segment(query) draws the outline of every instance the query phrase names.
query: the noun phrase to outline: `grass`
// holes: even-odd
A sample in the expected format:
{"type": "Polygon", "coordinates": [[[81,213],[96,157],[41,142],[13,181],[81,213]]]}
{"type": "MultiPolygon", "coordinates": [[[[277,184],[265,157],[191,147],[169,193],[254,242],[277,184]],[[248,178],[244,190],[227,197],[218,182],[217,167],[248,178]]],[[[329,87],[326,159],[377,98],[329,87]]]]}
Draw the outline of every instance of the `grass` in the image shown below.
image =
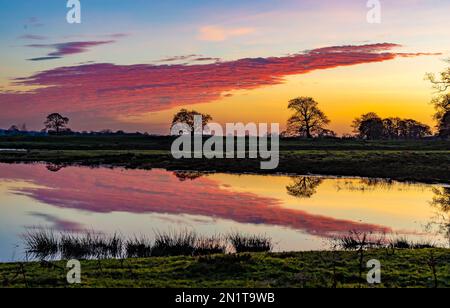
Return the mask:
{"type": "Polygon", "coordinates": [[[80,285],[67,285],[66,280],[67,271],[65,261],[24,263],[0,264],[0,284],[6,288],[34,287],[70,287],[81,288],[166,287],[204,288],[220,287],[229,288],[300,288],[333,287],[344,288],[367,287],[421,288],[450,287],[450,251],[446,249],[428,249],[406,250],[377,249],[365,251],[363,264],[372,259],[378,259],[382,265],[381,285],[369,285],[359,275],[359,258],[357,253],[348,251],[335,251],[332,259],[329,252],[261,253],[225,254],[202,256],[154,257],[149,258],[117,260],[86,260],[81,262],[82,273],[80,285]]]}
{"type": "Polygon", "coordinates": [[[39,259],[53,258],[58,255],[59,247],[59,243],[57,238],[54,233],[50,230],[42,229],[37,229],[35,230],[29,230],[24,236],[25,244],[27,248],[27,252],[28,256],[32,258],[39,259]]]}
{"type": "Polygon", "coordinates": [[[280,146],[280,164],[276,170],[261,170],[259,160],[245,159],[220,159],[212,160],[202,159],[174,160],[170,154],[170,147],[173,137],[117,136],[89,137],[51,136],[49,137],[0,137],[0,148],[27,149],[25,153],[16,153],[0,152],[0,162],[8,163],[45,162],[56,167],[63,167],[69,165],[102,166],[102,165],[141,169],[162,168],[169,170],[189,170],[201,172],[220,172],[241,173],[246,172],[268,174],[272,173],[309,174],[373,177],[409,181],[450,183],[450,142],[433,140],[395,141],[328,140],[282,140],[280,146]]]}
{"type": "Polygon", "coordinates": [[[269,237],[260,235],[245,235],[237,233],[228,236],[228,238],[231,243],[233,247],[235,252],[239,253],[248,252],[270,252],[273,248],[272,240],[269,237]]]}
{"type": "Polygon", "coordinates": [[[270,252],[273,247],[271,239],[265,236],[235,234],[228,236],[198,236],[195,232],[186,230],[178,232],[156,233],[154,243],[143,236],[131,238],[125,240],[117,234],[110,236],[97,234],[93,232],[85,232],[80,234],[70,233],[64,233],[56,234],[53,230],[42,229],[28,230],[24,237],[24,242],[27,255],[32,258],[39,260],[70,259],[116,259],[125,257],[130,258],[162,257],[175,256],[200,256],[226,253],[229,245],[233,247],[234,252],[270,252]]]}

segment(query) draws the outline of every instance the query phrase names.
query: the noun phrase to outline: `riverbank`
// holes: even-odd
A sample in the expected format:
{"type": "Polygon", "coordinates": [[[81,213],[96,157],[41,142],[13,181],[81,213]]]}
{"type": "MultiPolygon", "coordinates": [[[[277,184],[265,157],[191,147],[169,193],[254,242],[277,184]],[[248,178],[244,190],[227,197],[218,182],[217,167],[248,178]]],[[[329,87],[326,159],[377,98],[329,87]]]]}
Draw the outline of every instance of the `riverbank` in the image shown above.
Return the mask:
{"type": "Polygon", "coordinates": [[[206,172],[273,174],[280,173],[303,175],[312,174],[338,176],[354,176],[378,178],[386,178],[402,181],[412,181],[430,183],[450,183],[450,142],[434,140],[394,141],[329,140],[301,140],[285,139],[280,141],[280,164],[276,170],[261,170],[259,160],[249,159],[188,159],[176,160],[170,155],[171,137],[133,136],[69,136],[23,137],[0,137],[0,148],[22,150],[17,152],[0,152],[0,163],[19,163],[42,162],[58,165],[109,166],[136,169],[147,169],[158,168],[170,170],[188,170],[206,172]]]}
{"type": "Polygon", "coordinates": [[[168,152],[160,150],[30,150],[25,153],[0,152],[0,163],[27,163],[42,162],[62,167],[70,165],[120,167],[134,169],[148,169],[159,168],[171,171],[180,170],[187,170],[205,172],[272,174],[282,173],[297,175],[308,175],[353,176],[377,178],[388,178],[392,180],[431,183],[450,183],[450,151],[426,151],[362,150],[349,151],[343,150],[301,150],[280,152],[280,166],[274,170],[260,170],[260,161],[247,159],[217,159],[213,160],[201,159],[193,159],[175,160],[168,152]]]}
{"type": "MultiPolygon", "coordinates": [[[[105,287],[109,288],[126,287],[174,287],[197,288],[226,287],[249,288],[291,288],[336,287],[341,288],[370,287],[365,280],[368,269],[364,268],[360,279],[360,266],[358,253],[345,251],[331,252],[318,252],[272,253],[252,253],[220,255],[197,257],[155,257],[143,259],[103,260],[82,261],[82,284],[67,286],[66,279],[67,270],[65,261],[38,263],[22,263],[0,264],[0,281],[3,287],[75,287],[90,288],[105,287]]],[[[406,250],[379,249],[364,252],[364,266],[371,258],[381,261],[381,284],[374,287],[383,287],[406,288],[410,287],[429,288],[435,287],[436,281],[438,287],[450,287],[450,249],[428,249],[406,250]],[[433,271],[437,272],[435,277],[433,271]]]]}

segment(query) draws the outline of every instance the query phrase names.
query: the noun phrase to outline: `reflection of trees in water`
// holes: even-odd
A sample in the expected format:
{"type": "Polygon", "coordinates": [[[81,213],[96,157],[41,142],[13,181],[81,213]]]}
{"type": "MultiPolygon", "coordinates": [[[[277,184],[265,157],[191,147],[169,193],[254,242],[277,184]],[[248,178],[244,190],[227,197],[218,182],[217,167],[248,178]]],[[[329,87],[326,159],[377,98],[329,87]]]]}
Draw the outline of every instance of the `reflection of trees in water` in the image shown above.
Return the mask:
{"type": "Polygon", "coordinates": [[[189,180],[193,181],[205,175],[205,173],[193,171],[178,171],[174,172],[174,174],[179,180],[183,182],[189,180]]]}
{"type": "MultiPolygon", "coordinates": [[[[377,189],[391,189],[395,183],[394,181],[389,179],[373,178],[362,178],[355,180],[347,180],[343,182],[338,181],[336,185],[338,190],[359,191],[373,191],[377,189]]],[[[408,184],[403,184],[406,185],[408,184]]]]}
{"type": "Polygon", "coordinates": [[[47,170],[51,171],[52,172],[57,172],[66,167],[66,165],[62,164],[58,164],[48,163],[46,166],[47,170]]]}
{"type": "Polygon", "coordinates": [[[437,212],[432,222],[429,223],[428,227],[431,228],[434,226],[437,226],[440,233],[444,235],[448,240],[450,248],[450,187],[444,187],[440,188],[434,188],[433,191],[435,195],[432,201],[431,200],[431,204],[437,211],[437,212]]]}
{"type": "Polygon", "coordinates": [[[294,183],[286,187],[289,195],[300,198],[310,198],[317,192],[317,188],[323,181],[323,179],[318,177],[292,177],[293,182],[294,183]]]}

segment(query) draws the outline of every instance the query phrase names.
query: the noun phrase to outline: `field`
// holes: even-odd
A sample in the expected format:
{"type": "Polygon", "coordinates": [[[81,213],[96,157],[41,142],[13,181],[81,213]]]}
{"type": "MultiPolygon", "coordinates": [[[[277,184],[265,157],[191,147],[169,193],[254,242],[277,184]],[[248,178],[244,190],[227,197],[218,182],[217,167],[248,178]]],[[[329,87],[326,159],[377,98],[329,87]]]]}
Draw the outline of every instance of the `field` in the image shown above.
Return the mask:
{"type": "Polygon", "coordinates": [[[173,257],[138,259],[87,261],[82,261],[82,285],[66,285],[66,262],[56,262],[14,264],[0,264],[0,283],[5,287],[83,287],[87,288],[108,287],[179,287],[196,288],[219,287],[256,288],[282,288],[286,287],[301,288],[324,287],[350,288],[357,287],[410,287],[419,288],[450,287],[450,254],[448,249],[397,250],[387,249],[365,251],[362,273],[360,278],[360,264],[357,252],[307,252],[285,253],[254,253],[219,255],[200,257],[173,257]],[[382,283],[378,285],[367,285],[365,263],[372,259],[378,259],[382,265],[382,283]]]}
{"type": "Polygon", "coordinates": [[[404,181],[417,181],[431,183],[450,183],[450,142],[435,140],[401,141],[322,140],[282,140],[280,146],[280,166],[275,170],[261,170],[259,160],[249,159],[192,159],[174,160],[169,152],[173,137],[133,136],[51,136],[49,137],[0,137],[0,149],[26,149],[26,152],[0,152],[0,162],[14,163],[23,162],[44,162],[63,166],[72,164],[92,166],[106,165],[140,169],[163,168],[170,170],[190,170],[208,172],[255,173],[269,173],[314,174],[389,178],[404,181]]]}

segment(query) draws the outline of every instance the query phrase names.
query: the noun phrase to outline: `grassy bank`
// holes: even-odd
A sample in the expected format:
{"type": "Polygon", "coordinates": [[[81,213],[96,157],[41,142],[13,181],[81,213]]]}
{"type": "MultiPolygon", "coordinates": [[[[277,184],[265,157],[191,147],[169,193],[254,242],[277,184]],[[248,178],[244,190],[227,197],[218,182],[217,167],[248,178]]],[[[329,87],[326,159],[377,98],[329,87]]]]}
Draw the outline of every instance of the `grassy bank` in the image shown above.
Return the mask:
{"type": "MultiPolygon", "coordinates": [[[[66,286],[66,261],[55,262],[16,264],[0,264],[0,283],[5,287],[160,287],[243,287],[247,288],[262,287],[356,287],[368,287],[365,277],[368,270],[364,269],[361,279],[358,252],[297,252],[295,253],[253,253],[205,256],[201,257],[155,257],[143,259],[105,260],[99,261],[95,260],[82,262],[82,284],[77,286],[66,286]]],[[[450,253],[448,249],[430,249],[408,250],[379,249],[364,252],[364,265],[368,260],[377,259],[382,263],[382,284],[376,287],[419,287],[430,288],[435,287],[434,268],[438,287],[450,287],[450,253]]]]}
{"type": "Polygon", "coordinates": [[[248,159],[217,159],[213,160],[201,159],[174,160],[170,154],[170,146],[173,138],[165,137],[126,136],[82,137],[52,136],[50,137],[0,137],[0,148],[8,149],[26,149],[26,152],[0,152],[0,162],[44,162],[62,165],[74,164],[91,166],[108,165],[129,168],[139,168],[143,169],[160,168],[171,170],[187,170],[211,172],[252,173],[271,173],[316,174],[389,178],[404,181],[439,182],[450,183],[450,142],[433,140],[411,141],[369,141],[347,140],[282,140],[280,146],[280,164],[276,170],[260,170],[260,161],[248,159]]]}

